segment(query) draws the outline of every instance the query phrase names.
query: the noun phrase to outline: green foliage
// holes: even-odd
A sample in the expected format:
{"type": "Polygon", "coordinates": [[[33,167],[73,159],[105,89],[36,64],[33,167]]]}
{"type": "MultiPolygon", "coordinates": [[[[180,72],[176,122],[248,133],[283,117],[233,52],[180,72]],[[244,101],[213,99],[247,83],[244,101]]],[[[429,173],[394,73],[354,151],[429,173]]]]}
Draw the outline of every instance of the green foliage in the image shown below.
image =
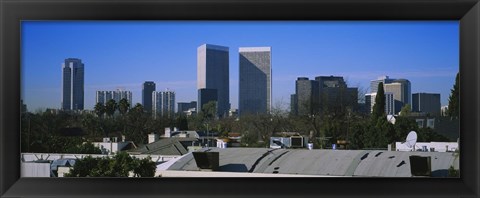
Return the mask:
{"type": "Polygon", "coordinates": [[[116,111],[118,107],[116,101],[112,99],[110,99],[105,105],[105,111],[108,116],[112,117],[115,112],[116,111]]]}
{"type": "Polygon", "coordinates": [[[102,153],[100,149],[99,148],[94,146],[91,142],[85,142],[85,143],[78,145],[77,145],[67,148],[67,153],[82,154],[100,154],[102,153]]]}
{"type": "Polygon", "coordinates": [[[403,107],[402,108],[400,112],[400,116],[409,116],[411,113],[411,105],[409,104],[407,104],[403,107]]]}
{"type": "Polygon", "coordinates": [[[454,169],[453,165],[452,167],[451,165],[448,170],[448,177],[460,177],[460,173],[458,169],[454,169]]]}
{"type": "Polygon", "coordinates": [[[130,108],[130,105],[127,99],[124,98],[120,100],[118,105],[118,109],[121,114],[124,115],[127,113],[130,108]]]}
{"type": "Polygon", "coordinates": [[[137,177],[153,177],[155,173],[156,167],[155,162],[151,161],[150,157],[141,160],[139,159],[130,157],[130,155],[124,152],[120,152],[111,158],[110,157],[98,158],[94,158],[90,156],[87,156],[82,159],[76,160],[75,164],[71,170],[64,176],[69,177],[128,177],[131,171],[137,177]]]}
{"type": "Polygon", "coordinates": [[[97,116],[100,117],[104,115],[106,108],[105,110],[105,105],[104,105],[101,103],[97,103],[94,108],[94,110],[97,116]]]}
{"type": "Polygon", "coordinates": [[[449,97],[449,102],[447,114],[450,117],[454,119],[457,119],[459,116],[460,107],[459,106],[459,73],[457,73],[455,81],[455,85],[454,83],[452,90],[451,88],[451,93],[449,97]]]}
{"type": "Polygon", "coordinates": [[[381,81],[378,85],[378,88],[375,100],[375,103],[373,107],[372,117],[375,121],[376,120],[380,117],[385,117],[385,104],[386,104],[385,100],[385,96],[383,84],[381,81]]]}

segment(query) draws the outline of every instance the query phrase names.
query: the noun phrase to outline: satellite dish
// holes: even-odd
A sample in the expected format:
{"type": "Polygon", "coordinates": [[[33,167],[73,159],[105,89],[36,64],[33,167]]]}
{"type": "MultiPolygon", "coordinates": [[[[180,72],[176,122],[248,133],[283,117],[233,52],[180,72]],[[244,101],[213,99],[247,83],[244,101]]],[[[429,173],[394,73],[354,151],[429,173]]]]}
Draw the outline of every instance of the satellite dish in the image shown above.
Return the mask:
{"type": "Polygon", "coordinates": [[[417,139],[417,133],[415,131],[411,131],[407,136],[406,141],[403,143],[410,148],[414,147],[415,143],[416,145],[417,139]]]}

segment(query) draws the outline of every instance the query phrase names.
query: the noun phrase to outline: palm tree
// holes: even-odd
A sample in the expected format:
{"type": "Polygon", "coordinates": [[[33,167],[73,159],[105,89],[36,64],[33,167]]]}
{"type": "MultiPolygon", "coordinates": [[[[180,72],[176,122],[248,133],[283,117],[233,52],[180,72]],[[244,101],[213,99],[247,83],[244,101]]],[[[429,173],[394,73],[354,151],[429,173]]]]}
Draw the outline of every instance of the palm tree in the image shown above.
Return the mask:
{"type": "Polygon", "coordinates": [[[94,108],[95,112],[99,118],[100,117],[104,115],[103,114],[105,113],[105,106],[101,103],[97,103],[94,108]]]}
{"type": "Polygon", "coordinates": [[[127,99],[124,98],[120,100],[118,105],[118,109],[122,115],[124,115],[129,111],[130,107],[130,105],[127,99]]]}
{"type": "Polygon", "coordinates": [[[116,104],[115,100],[112,99],[108,101],[105,106],[105,111],[108,116],[113,117],[113,115],[115,112],[117,108],[117,104],[116,104]]]}

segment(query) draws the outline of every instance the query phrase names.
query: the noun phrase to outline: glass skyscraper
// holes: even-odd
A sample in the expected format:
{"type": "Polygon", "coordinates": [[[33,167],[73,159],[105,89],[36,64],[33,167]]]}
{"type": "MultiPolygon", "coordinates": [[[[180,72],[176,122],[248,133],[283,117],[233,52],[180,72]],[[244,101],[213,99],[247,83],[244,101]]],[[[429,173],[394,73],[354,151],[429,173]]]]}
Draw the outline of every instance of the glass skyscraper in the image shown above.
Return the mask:
{"type": "MultiPolygon", "coordinates": [[[[229,112],[230,107],[229,96],[229,48],[227,47],[208,44],[204,44],[197,48],[197,89],[217,89],[217,112],[218,116],[223,117],[227,116],[229,112]]],[[[202,101],[207,101],[199,98],[198,103],[198,112],[202,109],[202,101]]]]}
{"type": "Polygon", "coordinates": [[[272,71],[271,64],[271,47],[243,47],[239,49],[239,114],[251,113],[256,114],[270,112],[272,99],[272,80],[271,75],[272,71]]]}
{"type": "Polygon", "coordinates": [[[67,58],[62,65],[62,99],[61,110],[84,110],[84,65],[80,59],[74,58],[67,58]]]}
{"type": "Polygon", "coordinates": [[[144,110],[150,113],[152,112],[152,93],[156,90],[156,86],[154,82],[149,81],[145,81],[142,88],[142,103],[144,110]]]}

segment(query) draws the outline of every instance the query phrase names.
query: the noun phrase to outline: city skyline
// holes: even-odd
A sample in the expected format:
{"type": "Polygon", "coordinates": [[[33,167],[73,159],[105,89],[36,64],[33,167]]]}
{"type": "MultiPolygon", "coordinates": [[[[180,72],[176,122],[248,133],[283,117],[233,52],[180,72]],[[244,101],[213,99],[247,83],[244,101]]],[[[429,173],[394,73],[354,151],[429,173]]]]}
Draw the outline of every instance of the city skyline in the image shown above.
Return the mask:
{"type": "Polygon", "coordinates": [[[294,93],[296,77],[342,76],[346,79],[348,86],[368,89],[371,80],[387,75],[397,79],[402,78],[410,80],[412,88],[411,93],[425,92],[441,94],[441,105],[448,105],[448,97],[458,71],[458,22],[283,22],[35,22],[22,22],[22,96],[30,112],[40,108],[60,108],[61,82],[60,64],[65,58],[73,57],[81,59],[85,66],[85,109],[93,109],[96,90],[113,90],[120,86],[133,93],[133,103],[141,103],[141,88],[144,81],[156,82],[158,90],[169,89],[176,92],[177,102],[197,101],[196,80],[196,48],[205,43],[225,46],[230,49],[229,58],[229,97],[232,108],[238,108],[239,48],[247,46],[270,46],[274,48],[272,64],[273,99],[272,107],[281,102],[286,110],[289,106],[290,93],[294,93]]]}

